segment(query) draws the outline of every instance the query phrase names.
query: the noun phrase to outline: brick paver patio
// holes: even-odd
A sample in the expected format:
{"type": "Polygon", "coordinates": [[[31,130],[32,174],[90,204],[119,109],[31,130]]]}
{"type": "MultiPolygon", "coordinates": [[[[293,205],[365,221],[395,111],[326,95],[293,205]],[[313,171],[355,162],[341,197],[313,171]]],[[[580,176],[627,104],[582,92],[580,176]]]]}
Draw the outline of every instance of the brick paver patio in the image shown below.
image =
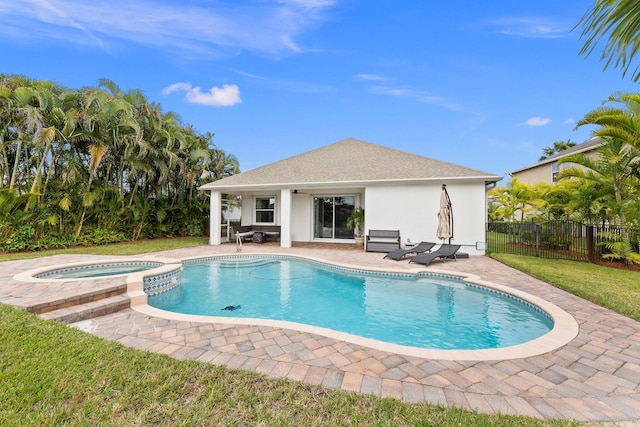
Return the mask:
{"type": "MultiPolygon", "coordinates": [[[[558,418],[592,422],[614,422],[626,425],[640,424],[640,323],[581,299],[486,257],[472,258],[435,264],[427,268],[476,274],[487,280],[520,290],[547,300],[571,314],[580,325],[579,335],[568,344],[545,354],[517,359],[475,361],[430,359],[396,354],[311,333],[274,327],[171,320],[147,315],[130,308],[76,323],[77,327],[96,335],[136,348],[167,354],[180,359],[194,359],[235,368],[252,370],[273,377],[284,377],[332,388],[398,398],[409,403],[427,401],[439,405],[460,407],[487,413],[527,415],[542,418],[558,418]]],[[[0,302],[20,307],[34,307],[52,300],[63,302],[86,288],[116,289],[125,279],[117,278],[50,284],[17,282],[13,275],[36,267],[105,258],[97,256],[61,255],[42,259],[0,263],[0,302]]],[[[330,262],[347,263],[355,267],[415,271],[416,266],[384,259],[382,254],[311,246],[282,249],[274,245],[248,245],[243,248],[243,253],[281,253],[302,255],[330,262]]],[[[180,259],[237,252],[233,244],[166,251],[155,255],[180,259]]]]}

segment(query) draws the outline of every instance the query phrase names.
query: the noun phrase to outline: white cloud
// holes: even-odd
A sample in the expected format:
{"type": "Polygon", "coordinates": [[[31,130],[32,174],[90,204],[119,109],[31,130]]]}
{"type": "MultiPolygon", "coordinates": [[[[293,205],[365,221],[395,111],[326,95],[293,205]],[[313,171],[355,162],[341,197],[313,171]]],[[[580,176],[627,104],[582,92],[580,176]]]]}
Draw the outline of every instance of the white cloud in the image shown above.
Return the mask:
{"type": "Polygon", "coordinates": [[[371,89],[374,93],[383,94],[394,96],[411,98],[429,104],[446,108],[450,110],[461,111],[464,109],[460,104],[453,103],[442,97],[432,95],[427,92],[408,88],[393,88],[382,86],[373,86],[371,89]]]}
{"type": "Polygon", "coordinates": [[[205,2],[192,0],[177,2],[161,0],[23,0],[0,3],[0,9],[4,22],[9,22],[10,26],[0,25],[0,34],[15,36],[17,31],[19,39],[35,41],[56,39],[69,43],[94,45],[104,49],[113,44],[132,43],[175,52],[186,56],[211,57],[236,54],[240,51],[246,50],[277,56],[305,51],[294,41],[298,36],[311,30],[325,20],[324,11],[333,5],[334,0],[280,0],[236,3],[232,1],[205,2]]]}
{"type": "Polygon", "coordinates": [[[335,0],[277,0],[278,3],[285,4],[291,4],[311,8],[315,8],[329,6],[333,5],[335,2],[335,0]]]}
{"type": "Polygon", "coordinates": [[[239,70],[235,70],[235,72],[242,76],[247,77],[252,79],[263,80],[267,80],[267,78],[263,76],[246,72],[244,71],[239,70]]]}
{"type": "Polygon", "coordinates": [[[374,93],[377,94],[413,99],[423,103],[445,108],[454,111],[463,111],[466,109],[459,104],[453,103],[443,97],[434,95],[426,91],[419,90],[408,87],[393,87],[382,84],[387,83],[392,79],[376,74],[360,73],[353,76],[354,79],[366,82],[370,82],[369,90],[374,93]]]}
{"type": "Polygon", "coordinates": [[[174,92],[179,91],[186,91],[190,90],[192,87],[191,83],[178,82],[171,85],[164,89],[163,88],[163,93],[164,95],[168,95],[174,92]]]}
{"type": "Polygon", "coordinates": [[[235,70],[236,73],[242,76],[252,79],[260,80],[267,86],[281,90],[303,93],[326,93],[335,91],[335,88],[331,86],[322,84],[310,83],[302,81],[289,80],[275,79],[271,77],[253,74],[243,71],[235,70]]]}
{"type": "Polygon", "coordinates": [[[206,92],[202,92],[200,87],[193,87],[190,83],[182,82],[178,82],[169,86],[163,90],[163,95],[168,95],[174,92],[185,92],[185,100],[189,103],[210,106],[232,106],[241,103],[239,87],[236,85],[224,85],[220,87],[213,87],[206,92]]]}
{"type": "Polygon", "coordinates": [[[362,73],[363,74],[358,74],[354,75],[354,78],[358,80],[369,81],[381,81],[385,80],[385,78],[379,75],[362,73]]]}
{"type": "Polygon", "coordinates": [[[103,47],[102,40],[93,33],[80,21],[78,21],[71,15],[67,11],[56,6],[55,2],[51,2],[46,0],[32,0],[35,6],[34,11],[34,15],[39,18],[48,23],[57,22],[64,26],[77,29],[86,35],[90,39],[96,42],[101,47],[103,47]]]}
{"type": "Polygon", "coordinates": [[[568,36],[571,27],[559,23],[554,21],[540,18],[505,18],[492,21],[490,24],[496,27],[498,32],[506,35],[530,38],[558,38],[568,36]]]}
{"type": "Polygon", "coordinates": [[[573,125],[577,122],[576,121],[573,117],[570,117],[566,119],[563,123],[566,124],[573,125]]]}
{"type": "Polygon", "coordinates": [[[539,127],[548,125],[551,121],[552,120],[548,118],[538,117],[532,117],[522,123],[522,125],[534,127],[539,127]]]}

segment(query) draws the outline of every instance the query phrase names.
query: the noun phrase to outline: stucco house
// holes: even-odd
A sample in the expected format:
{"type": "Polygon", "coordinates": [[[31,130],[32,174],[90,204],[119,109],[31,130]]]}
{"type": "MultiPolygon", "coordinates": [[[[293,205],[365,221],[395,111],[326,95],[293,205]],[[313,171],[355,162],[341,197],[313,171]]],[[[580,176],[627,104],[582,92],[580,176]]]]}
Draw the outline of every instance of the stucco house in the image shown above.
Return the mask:
{"type": "Polygon", "coordinates": [[[352,209],[359,207],[365,208],[365,234],[370,230],[399,230],[402,242],[436,241],[437,217],[442,184],[446,184],[453,207],[455,227],[452,243],[470,245],[468,252],[474,253],[475,242],[484,242],[486,214],[486,188],[503,178],[497,175],[417,155],[351,138],[204,185],[199,189],[210,193],[210,245],[221,245],[221,209],[223,193],[242,197],[242,226],[279,226],[281,247],[291,247],[292,242],[334,242],[354,244],[353,232],[345,226],[352,209]]]}
{"type": "Polygon", "coordinates": [[[516,178],[521,182],[534,185],[540,182],[544,182],[550,184],[556,183],[559,172],[564,169],[570,168],[573,164],[567,163],[560,164],[559,160],[566,156],[581,153],[588,155],[595,152],[602,141],[599,138],[595,137],[583,143],[576,145],[536,163],[520,169],[510,172],[509,175],[516,178]]]}

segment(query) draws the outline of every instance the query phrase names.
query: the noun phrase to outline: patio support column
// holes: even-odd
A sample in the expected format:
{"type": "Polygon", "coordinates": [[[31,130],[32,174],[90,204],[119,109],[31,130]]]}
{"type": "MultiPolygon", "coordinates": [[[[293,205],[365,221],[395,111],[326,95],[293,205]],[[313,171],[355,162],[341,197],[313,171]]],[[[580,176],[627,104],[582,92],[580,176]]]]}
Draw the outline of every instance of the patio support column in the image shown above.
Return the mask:
{"type": "Polygon", "coordinates": [[[210,231],[209,244],[212,245],[221,245],[221,220],[222,222],[221,213],[221,192],[217,191],[210,191],[210,222],[209,233],[210,231]]]}
{"type": "Polygon", "coordinates": [[[280,224],[281,228],[280,237],[280,246],[283,248],[287,248],[291,247],[291,212],[292,200],[291,189],[285,188],[281,190],[281,207],[280,224]]]}

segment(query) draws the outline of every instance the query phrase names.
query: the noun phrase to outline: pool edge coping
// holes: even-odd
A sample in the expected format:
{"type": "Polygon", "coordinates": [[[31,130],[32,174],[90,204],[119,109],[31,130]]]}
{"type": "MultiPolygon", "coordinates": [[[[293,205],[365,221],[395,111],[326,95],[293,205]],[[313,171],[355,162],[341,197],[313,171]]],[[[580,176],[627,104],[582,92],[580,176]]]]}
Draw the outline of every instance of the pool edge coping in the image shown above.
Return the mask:
{"type": "Polygon", "coordinates": [[[20,282],[29,283],[54,283],[77,282],[91,280],[97,280],[131,276],[138,273],[146,273],[144,274],[164,272],[167,266],[172,270],[176,268],[174,264],[182,264],[182,261],[177,259],[150,255],[151,256],[132,258],[128,257],[112,258],[108,258],[100,260],[92,260],[39,267],[15,274],[12,279],[20,282]],[[62,278],[36,277],[35,276],[47,273],[53,271],[76,267],[80,267],[116,263],[146,263],[161,263],[162,265],[137,272],[116,274],[94,277],[62,278]]]}

